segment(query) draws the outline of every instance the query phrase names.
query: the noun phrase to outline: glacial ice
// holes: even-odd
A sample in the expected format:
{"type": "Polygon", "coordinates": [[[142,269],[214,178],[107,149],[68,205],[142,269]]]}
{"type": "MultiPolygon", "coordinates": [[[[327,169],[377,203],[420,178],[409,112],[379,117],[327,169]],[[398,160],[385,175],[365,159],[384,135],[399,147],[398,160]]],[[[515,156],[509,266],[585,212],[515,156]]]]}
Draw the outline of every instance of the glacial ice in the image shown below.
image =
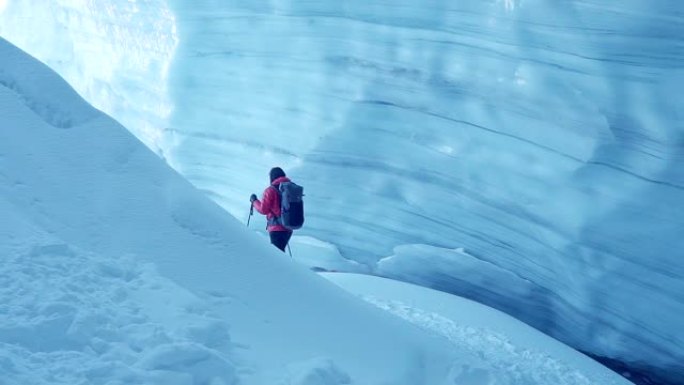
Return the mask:
{"type": "Polygon", "coordinates": [[[60,72],[88,101],[121,121],[180,172],[238,218],[246,215],[246,196],[263,188],[269,167],[282,165],[307,191],[307,227],[301,234],[335,245],[343,257],[365,264],[377,273],[467,295],[503,309],[579,349],[678,377],[684,376],[684,336],[678,328],[684,323],[684,236],[684,105],[679,95],[684,83],[684,5],[678,0],[629,0],[614,4],[596,0],[395,1],[390,3],[261,1],[197,2],[146,0],[134,2],[57,0],[48,2],[9,1],[0,15],[0,34],[60,72]],[[490,266],[500,281],[469,269],[477,265],[490,266]]]}

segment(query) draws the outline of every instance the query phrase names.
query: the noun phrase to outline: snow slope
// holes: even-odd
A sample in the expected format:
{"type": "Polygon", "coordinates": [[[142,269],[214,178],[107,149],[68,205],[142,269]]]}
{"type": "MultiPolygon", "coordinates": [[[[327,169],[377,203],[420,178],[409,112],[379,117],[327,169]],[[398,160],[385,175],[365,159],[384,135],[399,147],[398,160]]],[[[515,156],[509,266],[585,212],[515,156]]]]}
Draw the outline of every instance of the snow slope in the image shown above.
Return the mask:
{"type": "Polygon", "coordinates": [[[424,329],[437,333],[453,343],[483,357],[489,368],[461,367],[461,381],[484,384],[499,381],[505,383],[534,384],[607,384],[615,382],[615,374],[593,360],[519,321],[505,314],[478,303],[438,291],[397,281],[365,275],[336,273],[325,273],[326,278],[378,307],[400,316],[424,329]],[[490,367],[507,372],[507,378],[494,380],[490,367]]]}
{"type": "Polygon", "coordinates": [[[504,310],[578,348],[677,380],[684,378],[684,332],[684,266],[682,259],[684,220],[684,130],[682,113],[684,4],[679,0],[630,0],[614,3],[596,0],[503,0],[366,2],[357,0],[315,2],[242,0],[226,2],[78,0],[8,1],[0,15],[0,33],[57,70],[87,99],[122,122],[192,182],[238,218],[246,217],[246,196],[263,188],[267,169],[280,164],[307,188],[306,248],[313,244],[332,245],[341,256],[365,265],[347,264],[350,270],[372,272],[462,294],[504,310]]]}

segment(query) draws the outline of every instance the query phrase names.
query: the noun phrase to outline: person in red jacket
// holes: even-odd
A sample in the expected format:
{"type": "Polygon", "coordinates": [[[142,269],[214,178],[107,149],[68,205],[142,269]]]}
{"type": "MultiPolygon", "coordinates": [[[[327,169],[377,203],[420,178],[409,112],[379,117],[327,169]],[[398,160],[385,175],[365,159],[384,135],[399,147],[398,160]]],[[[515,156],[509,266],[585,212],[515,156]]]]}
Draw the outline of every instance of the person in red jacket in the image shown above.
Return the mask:
{"type": "Polygon", "coordinates": [[[280,167],[275,167],[270,170],[269,175],[271,184],[265,189],[261,201],[253,193],[250,198],[252,205],[257,211],[267,217],[267,230],[269,233],[271,243],[284,252],[287,245],[292,235],[292,231],[279,224],[278,219],[281,214],[278,188],[281,182],[290,182],[285,173],[280,167]]]}

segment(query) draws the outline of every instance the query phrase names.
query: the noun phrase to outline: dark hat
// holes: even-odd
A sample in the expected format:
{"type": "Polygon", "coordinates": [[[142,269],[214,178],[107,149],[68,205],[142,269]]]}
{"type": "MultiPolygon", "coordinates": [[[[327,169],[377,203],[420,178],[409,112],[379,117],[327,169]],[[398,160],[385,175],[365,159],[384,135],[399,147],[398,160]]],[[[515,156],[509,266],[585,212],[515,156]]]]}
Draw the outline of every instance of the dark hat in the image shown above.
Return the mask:
{"type": "Polygon", "coordinates": [[[285,172],[279,167],[274,167],[269,171],[270,181],[272,182],[278,178],[286,176],[285,172]]]}

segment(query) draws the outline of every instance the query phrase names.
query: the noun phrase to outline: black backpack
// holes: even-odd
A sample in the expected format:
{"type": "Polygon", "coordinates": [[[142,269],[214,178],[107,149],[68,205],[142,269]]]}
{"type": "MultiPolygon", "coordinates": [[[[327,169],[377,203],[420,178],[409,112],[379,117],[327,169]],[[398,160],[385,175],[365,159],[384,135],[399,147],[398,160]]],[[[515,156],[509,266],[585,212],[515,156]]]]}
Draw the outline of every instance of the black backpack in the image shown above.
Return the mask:
{"type": "Polygon", "coordinates": [[[300,186],[292,182],[281,182],[278,187],[272,186],[278,193],[280,203],[281,215],[277,219],[277,223],[291,230],[300,229],[303,225],[304,221],[303,198],[303,187],[300,186]]]}

